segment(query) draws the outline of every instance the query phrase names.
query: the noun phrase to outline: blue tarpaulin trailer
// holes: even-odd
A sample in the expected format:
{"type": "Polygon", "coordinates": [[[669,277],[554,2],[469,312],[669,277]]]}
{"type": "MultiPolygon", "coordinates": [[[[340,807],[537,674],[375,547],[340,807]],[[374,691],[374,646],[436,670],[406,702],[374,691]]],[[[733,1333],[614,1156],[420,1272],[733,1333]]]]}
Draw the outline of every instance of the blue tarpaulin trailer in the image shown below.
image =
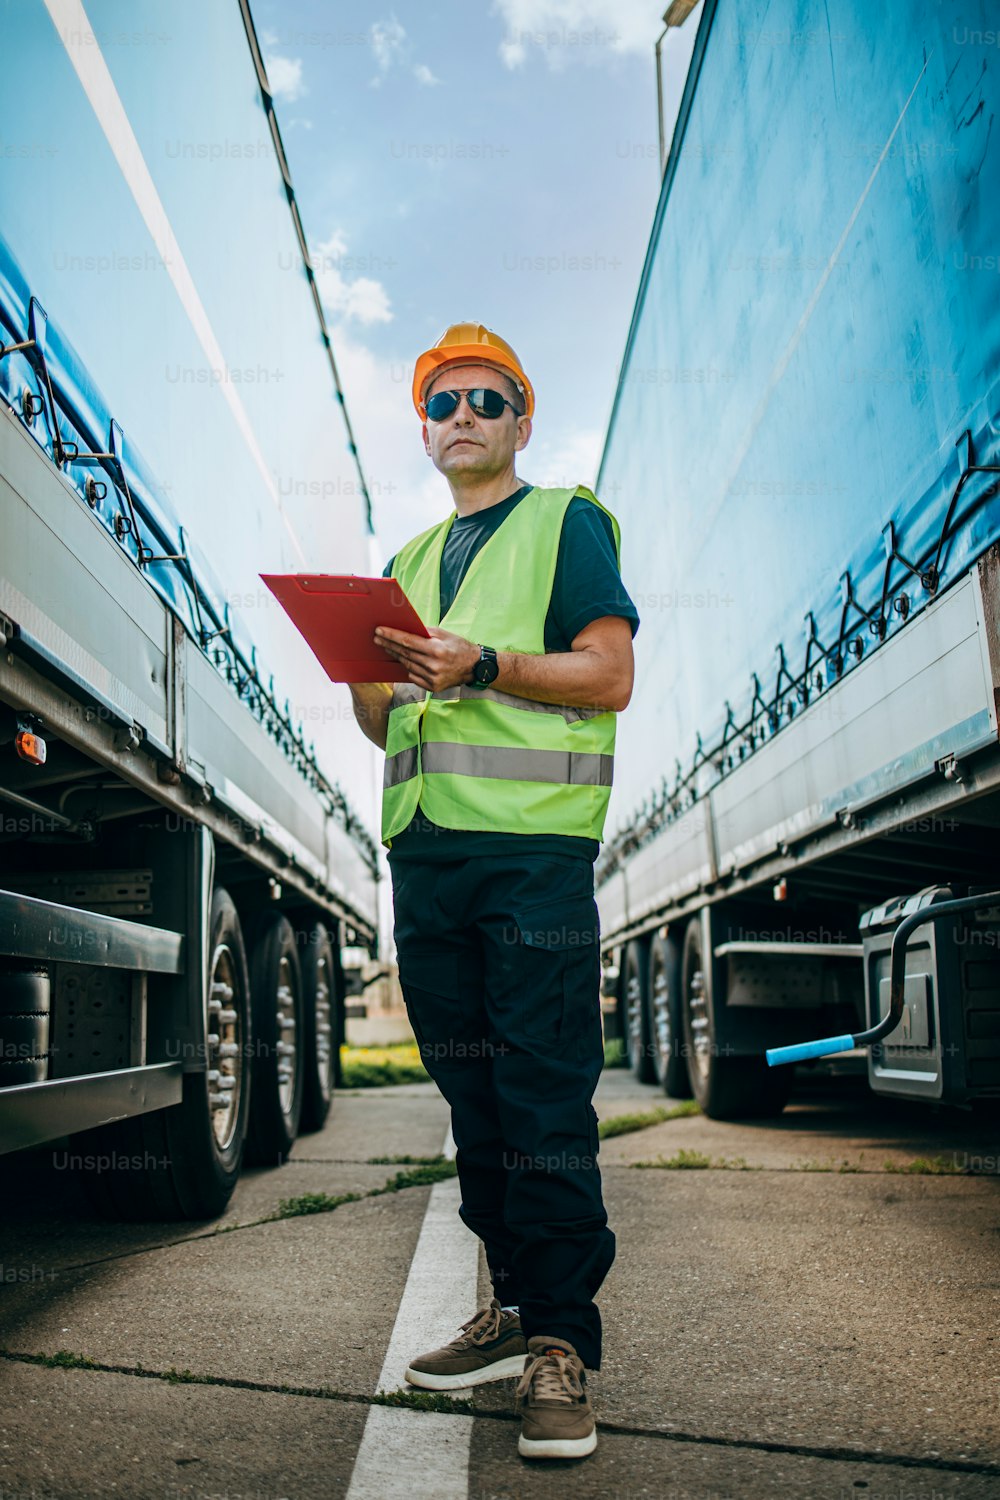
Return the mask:
{"type": "Polygon", "coordinates": [[[357,736],[345,689],[330,684],[258,577],[262,571],[370,571],[371,508],[252,18],[246,3],[206,7],[189,0],[140,14],[115,0],[26,0],[6,14],[0,193],[0,1151],[18,1150],[71,1136],[90,1192],[105,1211],[135,1218],[209,1217],[223,1211],[244,1158],[284,1161],[298,1131],[323,1124],[336,1079],[344,990],[341,948],[378,945],[373,750],[357,736]]]}
{"type": "MultiPolygon", "coordinates": [[[[662,186],[610,419],[597,490],[622,519],[625,573],[641,614],[634,699],[620,729],[614,797],[598,874],[608,993],[618,1000],[633,1067],[722,1116],[783,1107],[791,1070],[767,1070],[764,1048],[835,1032],[849,1040],[886,1012],[885,906],[933,888],[936,900],[990,894],[998,883],[1000,599],[1000,52],[993,6],[916,0],[900,5],[705,2],[669,8],[664,56],[697,28],[676,119],[668,121],[662,186]]],[[[912,935],[900,1023],[866,1058],[874,1089],[965,1104],[1000,1095],[1000,991],[995,904],[982,903],[950,921],[964,960],[955,970],[932,958],[929,924],[912,935]]]]}

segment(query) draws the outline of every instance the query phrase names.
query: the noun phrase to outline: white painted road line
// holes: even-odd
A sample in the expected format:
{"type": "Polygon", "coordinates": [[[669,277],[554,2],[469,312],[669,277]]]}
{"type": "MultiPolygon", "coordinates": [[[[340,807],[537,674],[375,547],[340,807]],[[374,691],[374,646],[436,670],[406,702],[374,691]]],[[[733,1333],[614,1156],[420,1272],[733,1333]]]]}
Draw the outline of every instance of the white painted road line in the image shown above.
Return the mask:
{"type": "MultiPolygon", "coordinates": [[[[376,1392],[385,1393],[405,1388],[404,1371],[411,1358],[452,1338],[463,1320],[476,1310],[480,1243],[459,1219],[460,1189],[456,1178],[433,1185],[376,1392]]],[[[467,1500],[469,1456],[473,1418],[463,1415],[447,1415],[373,1405],[369,1411],[346,1500],[467,1500]]],[[[442,1153],[451,1160],[456,1152],[449,1130],[442,1153]]],[[[461,1400],[467,1391],[448,1393],[461,1400]]]]}
{"type": "Polygon", "coordinates": [[[473,1417],[463,1415],[446,1415],[373,1405],[368,1415],[346,1500],[468,1500],[469,1460],[473,1417]]]}
{"type": "MultiPolygon", "coordinates": [[[[433,1186],[377,1390],[383,1392],[398,1390],[405,1385],[403,1374],[411,1358],[456,1337],[461,1322],[475,1311],[479,1243],[457,1216],[462,1196],[456,1178],[433,1186]]],[[[455,1396],[467,1399],[467,1392],[459,1391],[455,1396]]]]}

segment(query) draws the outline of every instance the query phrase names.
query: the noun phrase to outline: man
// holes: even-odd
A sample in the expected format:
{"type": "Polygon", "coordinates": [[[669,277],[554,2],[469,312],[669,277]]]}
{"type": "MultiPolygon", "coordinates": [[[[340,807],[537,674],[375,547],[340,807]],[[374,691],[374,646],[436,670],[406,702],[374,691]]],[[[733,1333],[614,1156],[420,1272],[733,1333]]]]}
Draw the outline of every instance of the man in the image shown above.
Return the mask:
{"type": "Polygon", "coordinates": [[[527,1457],[581,1457],[597,1446],[584,1369],[600,1369],[601,1322],[593,1299],[614,1258],[615,1242],[601,1198],[596,1117],[591,1101],[603,1061],[599,992],[599,933],[592,874],[610,792],[616,716],[632,695],[635,610],[620,581],[618,523],[588,490],[536,489],[517,478],[514,457],[529,441],[535,394],[511,346],[480,324],[458,324],[417,360],[413,390],[426,452],[451,489],[454,513],[403,547],[384,572],[398,579],[432,634],[429,640],[386,627],[375,638],[408,671],[407,683],[353,686],[355,713],[367,736],[386,749],[381,836],[389,848],[400,984],[425,1064],[451,1106],[464,1221],[484,1243],[495,1295],[450,1344],[412,1360],[405,1379],[428,1390],[456,1389],[519,1374],[520,1452],[527,1457]]]}

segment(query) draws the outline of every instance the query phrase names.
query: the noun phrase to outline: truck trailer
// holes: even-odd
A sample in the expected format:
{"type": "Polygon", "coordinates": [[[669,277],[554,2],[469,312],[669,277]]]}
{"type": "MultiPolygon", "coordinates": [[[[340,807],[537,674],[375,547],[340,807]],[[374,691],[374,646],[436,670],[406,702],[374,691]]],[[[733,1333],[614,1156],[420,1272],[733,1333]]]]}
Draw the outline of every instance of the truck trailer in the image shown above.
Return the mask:
{"type": "Polygon", "coordinates": [[[6,13],[0,241],[0,1152],[61,1142],[100,1210],[131,1219],[208,1218],[223,1212],[244,1161],[280,1165],[300,1131],[323,1125],[336,1083],[344,992],[342,948],[378,949],[373,754],[357,734],[343,688],[332,687],[260,580],[261,571],[371,571],[372,515],[256,31],[247,5],[179,3],[138,13],[109,0],[29,0],[6,13]]]}
{"type": "Polygon", "coordinates": [[[1000,61],[992,6],[916,0],[897,6],[675,0],[664,17],[661,106],[662,184],[610,418],[597,489],[622,522],[625,576],[641,614],[634,698],[620,730],[608,839],[596,867],[607,998],[619,1015],[633,1069],[719,1118],[780,1112],[790,1093],[793,1068],[767,1065],[766,1051],[834,1033],[841,1070],[862,1067],[874,1092],[992,1112],[1000,1095],[1000,744],[1000,258],[1000,61]],[[885,1017],[893,1023],[869,1048],[851,1044],[885,1017]],[[889,983],[895,933],[899,983],[889,983]]]}

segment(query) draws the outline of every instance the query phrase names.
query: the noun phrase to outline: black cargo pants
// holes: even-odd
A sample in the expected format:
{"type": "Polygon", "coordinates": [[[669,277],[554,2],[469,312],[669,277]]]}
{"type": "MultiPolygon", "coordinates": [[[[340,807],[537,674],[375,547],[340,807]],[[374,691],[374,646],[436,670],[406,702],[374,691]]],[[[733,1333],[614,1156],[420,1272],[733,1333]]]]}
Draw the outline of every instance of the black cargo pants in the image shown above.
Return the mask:
{"type": "Polygon", "coordinates": [[[390,860],[401,988],[425,1066],[451,1107],[464,1222],[484,1243],[494,1289],[502,1304],[518,1304],[524,1336],[547,1335],[568,1339],[591,1370],[600,1368],[601,1320],[593,1299],[614,1260],[615,1242],[602,1200],[596,1116],[591,1101],[603,1063],[599,989],[599,932],[591,863],[584,859],[483,854],[457,861],[390,860]]]}

